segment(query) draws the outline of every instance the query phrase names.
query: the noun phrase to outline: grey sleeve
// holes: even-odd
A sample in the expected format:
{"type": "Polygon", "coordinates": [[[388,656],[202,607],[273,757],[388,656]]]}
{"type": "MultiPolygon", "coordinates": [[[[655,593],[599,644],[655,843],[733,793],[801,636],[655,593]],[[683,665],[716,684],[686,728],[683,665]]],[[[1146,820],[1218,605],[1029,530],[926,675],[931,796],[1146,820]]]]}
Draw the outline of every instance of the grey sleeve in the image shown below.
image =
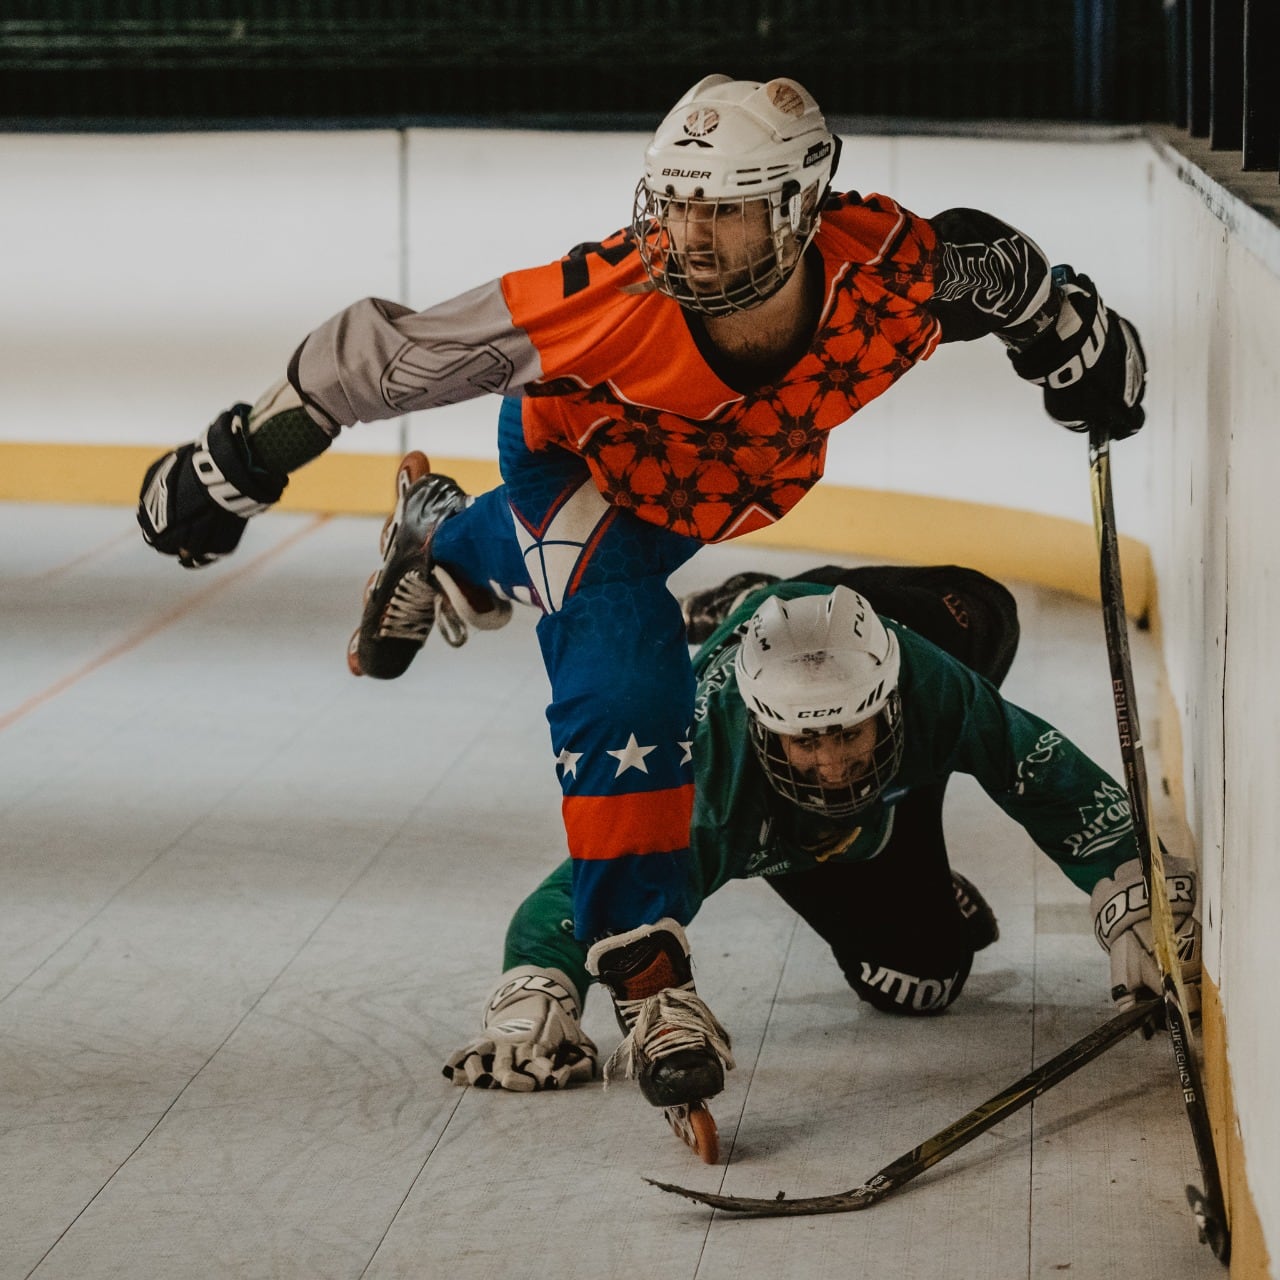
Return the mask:
{"type": "Polygon", "coordinates": [[[415,312],[402,304],[370,298],[357,302],[325,322],[304,340],[289,363],[288,378],[312,417],[330,434],[356,422],[392,418],[409,412],[454,403],[486,394],[510,392],[541,376],[540,355],[526,333],[514,325],[497,279],[424,311],[415,312]]]}

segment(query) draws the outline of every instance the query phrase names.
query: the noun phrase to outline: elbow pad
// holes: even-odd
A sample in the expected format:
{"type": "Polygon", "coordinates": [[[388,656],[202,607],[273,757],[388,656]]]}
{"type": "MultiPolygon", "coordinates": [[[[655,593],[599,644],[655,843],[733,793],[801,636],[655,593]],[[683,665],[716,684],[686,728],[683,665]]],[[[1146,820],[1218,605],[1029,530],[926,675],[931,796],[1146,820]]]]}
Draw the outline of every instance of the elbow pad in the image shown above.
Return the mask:
{"type": "Polygon", "coordinates": [[[941,320],[944,342],[967,341],[995,333],[1007,341],[1015,341],[1025,334],[1021,346],[1050,321],[1042,314],[1051,294],[1050,263],[1036,243],[1011,226],[977,209],[948,209],[929,220],[939,239],[939,254],[929,308],[941,320]]]}

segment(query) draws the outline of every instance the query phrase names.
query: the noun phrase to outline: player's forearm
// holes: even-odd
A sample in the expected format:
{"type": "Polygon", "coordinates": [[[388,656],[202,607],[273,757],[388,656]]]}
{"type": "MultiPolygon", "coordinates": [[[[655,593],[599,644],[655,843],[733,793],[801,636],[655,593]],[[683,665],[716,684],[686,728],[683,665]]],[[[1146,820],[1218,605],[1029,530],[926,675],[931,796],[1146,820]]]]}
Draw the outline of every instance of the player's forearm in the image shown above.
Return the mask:
{"type": "Polygon", "coordinates": [[[287,380],[282,379],[259,398],[253,407],[248,419],[248,443],[254,462],[270,473],[281,476],[291,473],[317,457],[329,447],[334,437],[332,433],[319,425],[305,407],[296,391],[287,380]]]}
{"type": "Polygon", "coordinates": [[[944,342],[966,341],[994,333],[1011,346],[1022,348],[1053,322],[1062,301],[1051,280],[1049,260],[1036,243],[1019,230],[983,211],[964,208],[946,210],[929,220],[940,241],[934,295],[928,306],[942,321],[944,342]]]}
{"type": "Polygon", "coordinates": [[[571,865],[566,859],[517,908],[509,924],[504,945],[503,972],[524,965],[533,965],[543,969],[558,969],[571,979],[584,1002],[591,979],[585,967],[586,945],[573,937],[572,910],[571,865]]]}
{"type": "Polygon", "coordinates": [[[1023,794],[1014,801],[1001,803],[1001,808],[1022,825],[1040,849],[1050,857],[1077,888],[1089,893],[1099,880],[1113,873],[1116,867],[1138,855],[1128,804],[1121,787],[1098,769],[1096,785],[1083,785],[1071,791],[1057,791],[1047,794],[1023,794]]]}
{"type": "Polygon", "coordinates": [[[948,763],[951,770],[971,774],[998,806],[1023,829],[1077,887],[1088,893],[1096,882],[1137,853],[1131,817],[1123,788],[1061,731],[1031,711],[1004,699],[995,688],[973,676],[969,677],[962,728],[948,763]]]}
{"type": "Polygon", "coordinates": [[[254,404],[249,430],[255,461],[274,474],[285,475],[306,464],[325,450],[343,427],[452,403],[491,392],[506,393],[541,373],[538,355],[524,334],[513,326],[498,281],[494,281],[420,313],[401,304],[372,298],[362,299],[326,321],[303,340],[289,362],[286,375],[254,404]]]}
{"type": "Polygon", "coordinates": [[[1125,790],[1069,739],[1040,719],[1010,704],[1004,705],[1011,730],[1010,747],[1015,764],[1014,784],[993,797],[1004,811],[1021,824],[1040,849],[1048,855],[1077,887],[1088,893],[1101,878],[1111,874],[1117,866],[1138,854],[1125,790]]]}
{"type": "Polygon", "coordinates": [[[489,393],[506,394],[541,375],[540,357],[525,333],[514,326],[499,281],[494,281],[418,313],[399,303],[369,297],[355,303],[323,323],[303,340],[289,364],[288,380],[313,419],[333,435],[343,426],[396,417],[409,412],[455,403],[489,393]]]}

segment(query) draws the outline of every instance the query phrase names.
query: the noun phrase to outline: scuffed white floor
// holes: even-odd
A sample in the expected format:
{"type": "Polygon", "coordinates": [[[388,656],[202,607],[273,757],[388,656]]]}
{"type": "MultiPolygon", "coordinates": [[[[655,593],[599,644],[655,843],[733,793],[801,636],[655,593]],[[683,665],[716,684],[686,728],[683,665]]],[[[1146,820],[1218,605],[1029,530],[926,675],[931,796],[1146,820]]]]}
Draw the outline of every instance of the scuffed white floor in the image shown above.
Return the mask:
{"type": "MultiPolygon", "coordinates": [[[[1182,1189],[1197,1173],[1166,1040],[1132,1038],[878,1207],[859,1214],[771,1221],[734,1221],[656,1192],[641,1174],[746,1195],[814,1194],[849,1188],[1110,1016],[1105,962],[1090,934],[1086,901],[974,785],[955,780],[947,807],[952,860],[984,890],[1000,917],[1001,941],[979,956],[964,997],[944,1018],[901,1022],[858,1005],[818,940],[760,883],[737,883],[714,897],[690,928],[701,992],[732,1032],[739,1066],[715,1106],[728,1163],[699,1166],[629,1085],[524,1097],[459,1090],[440,1077],[440,1062],[472,1033],[499,966],[506,918],[563,850],[532,613],[453,652],[435,640],[398,683],[352,680],[343,654],[376,553],[377,521],[277,515],[257,521],[233,560],[190,574],[143,547],[128,510],[3,505],[0,514],[0,1278],[172,1280],[259,1277],[589,1278],[993,1280],[1020,1277],[1151,1280],[1224,1274],[1196,1238],[1182,1189]]],[[[1016,583],[1024,640],[1005,692],[1048,718],[1115,771],[1119,764],[1097,608],[1016,583]]],[[[751,564],[791,573],[821,558],[734,546],[706,550],[676,580],[687,589],[751,564]]],[[[606,1054],[618,1038],[606,1001],[592,1000],[586,1024],[606,1054]]],[[[1148,719],[1156,713],[1144,637],[1135,634],[1148,719]]]]}

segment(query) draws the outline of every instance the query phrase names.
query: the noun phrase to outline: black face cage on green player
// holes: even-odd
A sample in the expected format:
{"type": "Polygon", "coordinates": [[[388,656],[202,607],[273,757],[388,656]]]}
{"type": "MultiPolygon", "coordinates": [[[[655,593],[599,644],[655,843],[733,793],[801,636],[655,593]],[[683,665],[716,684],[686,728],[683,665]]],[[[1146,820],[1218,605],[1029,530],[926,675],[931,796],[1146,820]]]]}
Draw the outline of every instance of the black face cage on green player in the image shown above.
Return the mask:
{"type": "Polygon", "coordinates": [[[798,181],[787,180],[778,191],[758,195],[685,198],[653,190],[643,177],[635,191],[632,228],[646,273],[656,289],[692,312],[715,317],[750,309],[776,294],[794,271],[817,229],[820,191],[816,184],[803,191],[798,181]]]}
{"type": "MultiPolygon", "coordinates": [[[[784,747],[781,735],[767,727],[753,714],[748,715],[752,744],[770,784],[779,795],[804,810],[832,819],[848,818],[867,809],[878,800],[898,772],[903,757],[904,733],[900,693],[895,688],[875,717],[877,728],[875,745],[865,768],[835,787],[824,786],[815,773],[803,773],[793,764],[784,747]]],[[[813,739],[835,737],[848,733],[851,726],[838,726],[824,731],[787,737],[813,739]]]]}

